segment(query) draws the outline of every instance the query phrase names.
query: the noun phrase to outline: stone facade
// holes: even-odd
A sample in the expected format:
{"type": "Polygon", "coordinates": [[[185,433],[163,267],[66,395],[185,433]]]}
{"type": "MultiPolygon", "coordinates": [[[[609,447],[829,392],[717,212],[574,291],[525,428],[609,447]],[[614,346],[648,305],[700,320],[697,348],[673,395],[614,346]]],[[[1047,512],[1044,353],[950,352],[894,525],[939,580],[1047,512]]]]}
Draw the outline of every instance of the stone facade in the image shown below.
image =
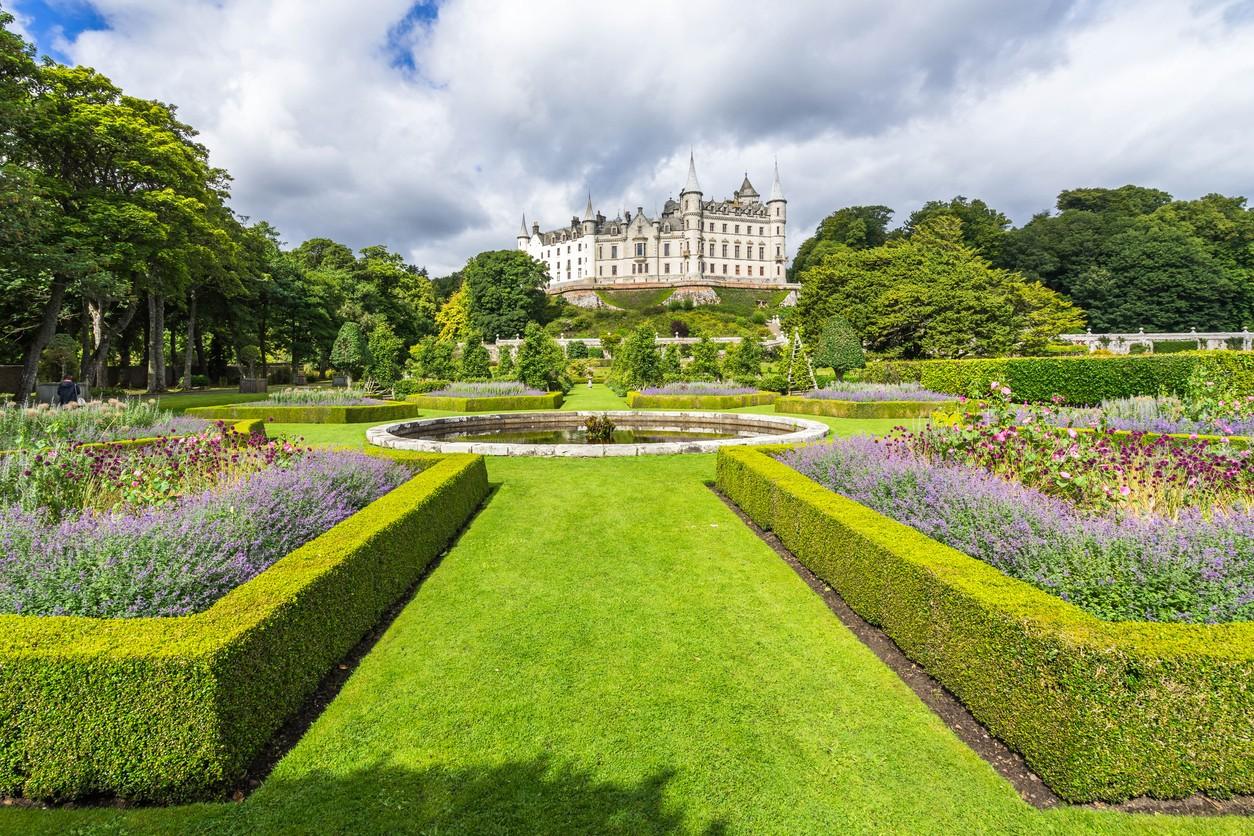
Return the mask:
{"type": "Polygon", "coordinates": [[[641,207],[611,219],[594,210],[590,196],[582,218],[572,217],[568,227],[543,232],[537,222],[528,230],[525,219],[517,237],[517,247],[548,267],[550,293],[563,293],[578,287],[605,287],[620,288],[692,285],[710,281],[718,286],[772,286],[785,284],[787,207],[776,166],[771,194],[764,203],[746,175],[740,187],[729,200],[705,200],[697,179],[694,160],[691,156],[687,181],[677,200],[668,198],[659,217],[649,218],[641,207]]]}

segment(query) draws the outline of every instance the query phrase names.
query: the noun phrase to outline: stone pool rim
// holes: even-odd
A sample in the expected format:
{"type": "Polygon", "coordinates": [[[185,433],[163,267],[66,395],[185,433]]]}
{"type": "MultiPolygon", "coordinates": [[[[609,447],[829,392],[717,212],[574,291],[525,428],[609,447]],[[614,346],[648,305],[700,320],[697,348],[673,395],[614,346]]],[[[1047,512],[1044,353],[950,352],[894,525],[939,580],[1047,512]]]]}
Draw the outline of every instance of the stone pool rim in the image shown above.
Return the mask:
{"type": "Polygon", "coordinates": [[[369,428],[366,432],[367,442],[378,447],[436,453],[467,453],[498,456],[591,457],[654,455],[715,452],[723,447],[762,444],[795,444],[817,441],[827,436],[830,427],[821,422],[803,418],[770,414],[697,411],[613,410],[550,411],[541,412],[517,412],[462,415],[404,421],[369,428]],[[652,420],[674,419],[681,423],[691,423],[717,430],[718,422],[762,429],[762,434],[732,438],[627,444],[543,444],[478,441],[445,441],[404,437],[396,433],[412,429],[447,429],[451,433],[464,424],[467,431],[488,427],[495,422],[533,417],[537,419],[569,418],[572,424],[578,425],[591,416],[608,416],[620,424],[633,417],[646,417],[652,420]],[[780,428],[791,430],[782,434],[769,431],[780,428]]]}

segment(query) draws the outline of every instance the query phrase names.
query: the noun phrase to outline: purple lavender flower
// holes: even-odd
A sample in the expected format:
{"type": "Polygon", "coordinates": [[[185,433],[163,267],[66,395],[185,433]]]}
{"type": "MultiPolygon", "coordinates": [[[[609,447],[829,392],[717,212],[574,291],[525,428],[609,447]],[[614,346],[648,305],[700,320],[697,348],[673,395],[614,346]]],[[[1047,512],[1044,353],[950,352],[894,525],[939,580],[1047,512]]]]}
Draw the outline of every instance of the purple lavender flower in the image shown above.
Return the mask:
{"type": "Polygon", "coordinates": [[[673,382],[660,387],[651,387],[640,390],[643,395],[681,396],[729,396],[754,394],[760,391],[755,388],[697,381],[695,382],[673,382]]]}
{"type": "Polygon", "coordinates": [[[781,455],[782,462],[833,490],[1035,586],[1071,602],[1102,619],[1209,623],[1254,620],[1254,515],[1247,504],[1222,515],[1189,508],[1172,518],[1082,512],[1067,502],[974,467],[928,461],[900,445],[889,445],[864,437],[796,449],[781,455]]]}
{"type": "Polygon", "coordinates": [[[487,382],[474,382],[454,383],[428,394],[435,397],[473,398],[527,396],[537,396],[547,394],[540,390],[527,387],[522,382],[508,381],[489,381],[487,382]]]}
{"type": "Polygon", "coordinates": [[[852,401],[862,402],[877,401],[955,401],[956,396],[928,390],[915,383],[885,384],[879,383],[834,382],[823,388],[806,393],[804,397],[814,399],[852,401]]]}

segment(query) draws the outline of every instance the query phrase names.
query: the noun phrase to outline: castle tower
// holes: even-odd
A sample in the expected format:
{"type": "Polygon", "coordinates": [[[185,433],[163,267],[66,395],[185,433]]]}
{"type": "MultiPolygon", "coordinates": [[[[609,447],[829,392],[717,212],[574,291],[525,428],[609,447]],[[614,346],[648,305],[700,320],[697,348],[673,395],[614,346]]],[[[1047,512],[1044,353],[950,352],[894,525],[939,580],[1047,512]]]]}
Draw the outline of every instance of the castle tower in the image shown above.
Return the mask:
{"type": "Polygon", "coordinates": [[[690,164],[686,183],[680,194],[681,210],[684,226],[684,238],[687,255],[684,273],[690,277],[699,278],[701,273],[700,265],[702,260],[702,192],[696,176],[694,155],[690,151],[690,164]]]}
{"type": "Polygon", "coordinates": [[[770,241],[771,251],[775,274],[771,278],[778,281],[784,281],[786,274],[786,239],[787,201],[784,196],[780,180],[777,160],[774,171],[774,178],[769,199],[766,204],[768,210],[770,241]]]}
{"type": "Polygon", "coordinates": [[[593,235],[596,231],[596,219],[589,191],[586,207],[581,222],[582,233],[585,235],[593,235]]]}
{"type": "Polygon", "coordinates": [[[518,249],[526,251],[528,249],[530,238],[530,233],[528,232],[524,212],[522,219],[520,230],[517,236],[518,249]]]}

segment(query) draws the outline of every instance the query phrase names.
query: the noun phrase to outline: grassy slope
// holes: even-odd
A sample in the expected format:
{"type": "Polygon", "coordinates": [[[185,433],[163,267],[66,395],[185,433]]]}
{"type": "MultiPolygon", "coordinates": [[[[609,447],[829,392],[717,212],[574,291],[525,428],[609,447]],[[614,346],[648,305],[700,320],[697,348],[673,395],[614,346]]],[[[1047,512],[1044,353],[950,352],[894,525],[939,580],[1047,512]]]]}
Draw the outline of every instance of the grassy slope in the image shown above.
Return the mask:
{"type": "MultiPolygon", "coordinates": [[[[1248,821],[1138,817],[1088,810],[1035,811],[948,731],[702,483],[713,476],[712,456],[592,460],[495,459],[488,467],[500,490],[303,739],[255,794],[242,804],[208,804],[166,809],[0,810],[0,832],[508,832],[703,831],[724,826],[731,832],[1248,832],[1248,821]]],[[[573,391],[569,408],[616,408],[623,404],[603,387],[573,391]]],[[[360,442],[362,426],[303,426],[336,442],[360,442]]],[[[834,421],[847,433],[868,423],[834,421]]]]}
{"type": "Polygon", "coordinates": [[[216,832],[705,832],[725,826],[730,832],[1129,832],[1140,828],[1236,831],[1242,821],[1151,819],[1085,810],[1034,811],[941,724],[702,483],[713,474],[711,456],[613,460],[493,460],[489,472],[502,488],[351,678],[343,691],[259,790],[245,802],[168,809],[0,811],[0,828],[115,832],[120,829],[216,832]]]}

